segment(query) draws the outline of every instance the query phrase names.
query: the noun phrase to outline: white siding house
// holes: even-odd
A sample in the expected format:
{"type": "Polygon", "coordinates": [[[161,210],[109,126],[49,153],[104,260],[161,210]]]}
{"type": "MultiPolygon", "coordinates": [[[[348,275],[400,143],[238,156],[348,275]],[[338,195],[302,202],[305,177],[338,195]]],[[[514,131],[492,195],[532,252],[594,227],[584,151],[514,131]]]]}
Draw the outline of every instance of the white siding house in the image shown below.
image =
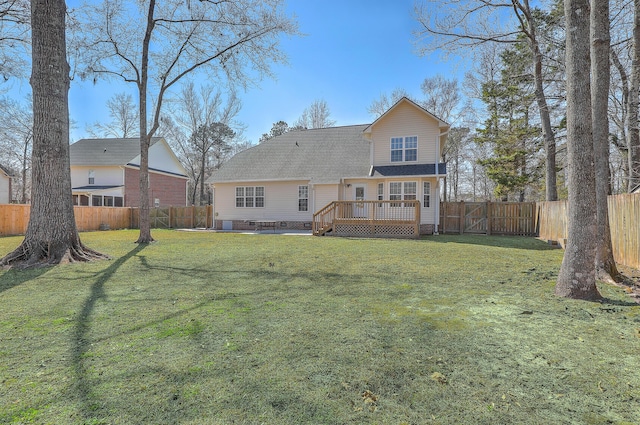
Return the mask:
{"type": "Polygon", "coordinates": [[[208,181],[213,187],[215,224],[216,228],[251,229],[260,221],[275,221],[277,227],[295,229],[310,229],[314,213],[333,201],[420,200],[420,233],[437,233],[439,215],[438,208],[440,180],[447,174],[444,164],[440,163],[443,149],[446,142],[449,125],[408,99],[403,98],[372,124],[288,132],[237,154],[221,167],[208,181]]]}
{"type": "Polygon", "coordinates": [[[12,198],[12,178],[11,174],[8,169],[0,165],[0,204],[7,204],[11,202],[12,198]]]}

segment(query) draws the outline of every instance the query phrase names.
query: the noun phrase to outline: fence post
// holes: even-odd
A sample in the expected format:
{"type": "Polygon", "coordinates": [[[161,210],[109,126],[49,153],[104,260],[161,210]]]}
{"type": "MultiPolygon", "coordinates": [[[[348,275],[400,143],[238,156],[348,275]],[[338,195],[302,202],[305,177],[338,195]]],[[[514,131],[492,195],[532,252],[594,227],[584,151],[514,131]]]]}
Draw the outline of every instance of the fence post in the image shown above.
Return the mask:
{"type": "Polygon", "coordinates": [[[489,201],[487,201],[486,206],[486,233],[487,235],[491,235],[492,227],[492,222],[493,214],[492,203],[489,201]]]}
{"type": "Polygon", "coordinates": [[[459,234],[463,235],[465,228],[465,203],[464,201],[460,201],[459,208],[459,234]]]}

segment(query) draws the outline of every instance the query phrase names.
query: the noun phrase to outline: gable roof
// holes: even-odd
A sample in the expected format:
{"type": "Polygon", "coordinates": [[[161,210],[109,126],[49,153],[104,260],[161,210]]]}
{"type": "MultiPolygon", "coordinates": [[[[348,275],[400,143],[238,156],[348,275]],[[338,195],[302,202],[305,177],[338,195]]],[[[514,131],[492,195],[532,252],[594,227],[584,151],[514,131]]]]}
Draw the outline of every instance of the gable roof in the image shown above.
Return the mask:
{"type": "Polygon", "coordinates": [[[425,109],[407,97],[403,97],[398,101],[390,108],[383,114],[375,120],[375,121],[365,128],[364,133],[370,133],[375,125],[385,117],[388,115],[401,104],[406,103],[411,105],[426,115],[438,121],[439,128],[444,129],[449,129],[450,125],[441,119],[425,109]]]}
{"type": "MultiPolygon", "coordinates": [[[[103,139],[82,139],[70,146],[70,165],[75,166],[125,166],[139,168],[140,160],[140,149],[139,138],[107,138],[103,139]]],[[[186,171],[184,167],[164,138],[160,137],[155,137],[151,139],[149,154],[149,170],[187,178],[186,171]],[[166,154],[170,157],[170,161],[157,160],[166,154]]]]}
{"type": "MultiPolygon", "coordinates": [[[[70,165],[112,166],[117,165],[119,166],[126,165],[140,155],[140,147],[139,138],[107,138],[103,139],[82,139],[70,145],[70,165]]],[[[153,145],[163,139],[160,137],[153,137],[150,144],[153,145]]]]}
{"type": "Polygon", "coordinates": [[[340,182],[341,178],[358,177],[365,177],[369,174],[370,152],[369,142],[363,137],[363,130],[369,125],[355,125],[318,129],[291,131],[271,139],[237,154],[210,177],[207,183],[251,181],[308,180],[315,184],[340,182]]]}
{"type": "Polygon", "coordinates": [[[1,172],[7,177],[13,177],[12,173],[10,172],[8,168],[4,167],[1,163],[0,165],[0,172],[1,172]]]}

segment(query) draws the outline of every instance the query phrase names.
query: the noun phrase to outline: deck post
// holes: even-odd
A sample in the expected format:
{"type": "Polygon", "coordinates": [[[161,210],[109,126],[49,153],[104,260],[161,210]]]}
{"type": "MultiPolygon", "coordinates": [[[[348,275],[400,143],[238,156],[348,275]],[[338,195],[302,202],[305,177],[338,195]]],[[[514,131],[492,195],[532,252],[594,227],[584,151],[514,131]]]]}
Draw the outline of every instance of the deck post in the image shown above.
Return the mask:
{"type": "Polygon", "coordinates": [[[416,201],[415,206],[415,237],[418,238],[420,237],[420,226],[421,218],[420,213],[421,215],[420,201],[416,201]]]}

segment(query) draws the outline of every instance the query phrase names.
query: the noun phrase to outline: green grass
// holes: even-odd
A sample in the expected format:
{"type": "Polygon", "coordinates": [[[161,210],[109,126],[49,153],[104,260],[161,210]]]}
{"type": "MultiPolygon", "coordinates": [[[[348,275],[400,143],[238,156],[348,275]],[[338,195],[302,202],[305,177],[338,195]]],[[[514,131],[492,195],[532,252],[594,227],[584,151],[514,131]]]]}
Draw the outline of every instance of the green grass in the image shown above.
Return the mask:
{"type": "MultiPolygon", "coordinates": [[[[553,288],[563,253],[531,238],[435,236],[420,240],[379,240],[157,231],[153,233],[158,242],[145,247],[135,245],[136,231],[83,233],[83,242],[111,256],[112,260],[27,271],[0,270],[0,424],[539,424],[632,424],[640,419],[640,309],[619,288],[600,286],[608,302],[601,304],[555,298],[553,288]]],[[[2,238],[0,251],[7,253],[20,243],[20,238],[2,238]]]]}

